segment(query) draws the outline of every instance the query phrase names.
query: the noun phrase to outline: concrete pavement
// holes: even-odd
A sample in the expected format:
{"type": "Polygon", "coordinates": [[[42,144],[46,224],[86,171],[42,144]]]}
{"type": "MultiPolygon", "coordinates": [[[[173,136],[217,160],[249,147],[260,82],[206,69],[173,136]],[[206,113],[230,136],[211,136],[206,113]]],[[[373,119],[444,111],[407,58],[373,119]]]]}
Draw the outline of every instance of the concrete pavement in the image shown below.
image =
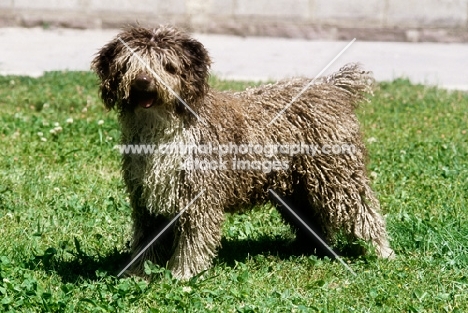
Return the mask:
{"type": "MultiPolygon", "coordinates": [[[[207,48],[213,60],[212,72],[224,78],[251,80],[275,80],[299,75],[314,78],[349,42],[322,42],[297,39],[254,37],[242,37],[219,35],[193,34],[207,48]]],[[[468,90],[468,44],[373,42],[360,41],[359,37],[325,73],[331,73],[349,62],[361,62],[365,68],[374,72],[375,78],[379,81],[387,81],[402,77],[409,78],[412,82],[440,86],[446,88],[468,90]]],[[[117,34],[119,30],[90,30],[58,29],[46,30],[39,28],[0,28],[0,74],[17,74],[35,76],[41,75],[44,71],[59,70],[89,70],[89,64],[96,52],[117,34]]]]}

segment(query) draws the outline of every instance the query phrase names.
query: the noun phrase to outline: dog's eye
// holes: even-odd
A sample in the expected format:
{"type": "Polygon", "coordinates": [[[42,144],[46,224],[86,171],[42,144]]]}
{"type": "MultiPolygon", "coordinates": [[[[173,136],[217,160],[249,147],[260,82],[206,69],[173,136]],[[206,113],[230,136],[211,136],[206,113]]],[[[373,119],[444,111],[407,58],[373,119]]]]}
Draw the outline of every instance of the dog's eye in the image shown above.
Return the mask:
{"type": "Polygon", "coordinates": [[[165,70],[169,73],[172,74],[176,74],[176,69],[171,63],[167,63],[165,66],[165,70]]]}

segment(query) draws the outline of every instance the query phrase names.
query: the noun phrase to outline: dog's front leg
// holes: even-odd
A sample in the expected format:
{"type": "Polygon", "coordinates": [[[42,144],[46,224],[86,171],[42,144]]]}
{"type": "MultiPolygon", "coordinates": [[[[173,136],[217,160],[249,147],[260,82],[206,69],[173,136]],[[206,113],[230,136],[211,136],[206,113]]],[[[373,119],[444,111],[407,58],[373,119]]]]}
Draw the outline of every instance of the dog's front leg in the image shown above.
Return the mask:
{"type": "Polygon", "coordinates": [[[224,217],[222,209],[211,207],[207,207],[205,202],[187,209],[181,216],[178,222],[176,233],[175,251],[169,262],[169,268],[175,277],[182,279],[188,279],[207,269],[211,264],[220,245],[221,237],[221,228],[224,217]]]}
{"type": "Polygon", "coordinates": [[[139,275],[144,275],[144,262],[148,260],[153,263],[165,266],[169,259],[173,250],[174,235],[174,231],[172,227],[162,232],[169,222],[167,218],[161,215],[157,215],[151,214],[144,206],[135,206],[133,210],[133,217],[134,223],[133,228],[132,253],[132,259],[137,257],[138,255],[156,235],[160,235],[157,241],[150,246],[137,260],[130,269],[128,273],[131,273],[139,275]]]}

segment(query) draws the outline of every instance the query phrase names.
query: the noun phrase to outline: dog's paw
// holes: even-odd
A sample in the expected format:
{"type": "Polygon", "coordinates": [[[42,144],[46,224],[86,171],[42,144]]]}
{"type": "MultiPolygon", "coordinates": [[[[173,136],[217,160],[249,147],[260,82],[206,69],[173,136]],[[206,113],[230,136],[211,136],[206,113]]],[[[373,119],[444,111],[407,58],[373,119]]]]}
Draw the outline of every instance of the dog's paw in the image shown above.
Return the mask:
{"type": "Polygon", "coordinates": [[[377,247],[376,251],[379,257],[391,260],[394,259],[395,259],[396,256],[394,251],[388,246],[381,246],[377,247]]]}

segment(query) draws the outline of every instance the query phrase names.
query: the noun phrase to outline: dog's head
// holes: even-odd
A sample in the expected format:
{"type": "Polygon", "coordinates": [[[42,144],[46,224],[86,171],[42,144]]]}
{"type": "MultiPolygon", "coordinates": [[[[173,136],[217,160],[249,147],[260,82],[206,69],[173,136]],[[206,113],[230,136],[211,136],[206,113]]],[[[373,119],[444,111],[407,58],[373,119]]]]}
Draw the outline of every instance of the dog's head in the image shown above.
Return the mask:
{"type": "Polygon", "coordinates": [[[100,94],[105,106],[109,109],[115,108],[122,113],[128,110],[134,110],[139,107],[148,109],[157,106],[172,106],[176,112],[184,112],[185,108],[176,95],[186,102],[191,108],[197,109],[208,90],[208,83],[209,69],[211,61],[205,48],[201,43],[182,32],[170,26],[161,26],[154,29],[148,29],[140,27],[132,27],[125,30],[100,50],[92,62],[91,67],[100,78],[100,94]]]}

